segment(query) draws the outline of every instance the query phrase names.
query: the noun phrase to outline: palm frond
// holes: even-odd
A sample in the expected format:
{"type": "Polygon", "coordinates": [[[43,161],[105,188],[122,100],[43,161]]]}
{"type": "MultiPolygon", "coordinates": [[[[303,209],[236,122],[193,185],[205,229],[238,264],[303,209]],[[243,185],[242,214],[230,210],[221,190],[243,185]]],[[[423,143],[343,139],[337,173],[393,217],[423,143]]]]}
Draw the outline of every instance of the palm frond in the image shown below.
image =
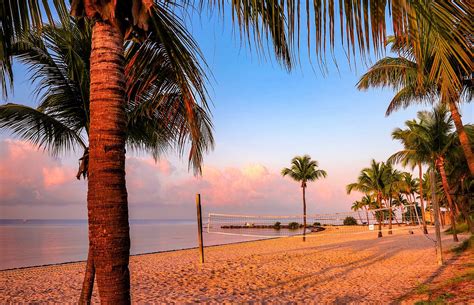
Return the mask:
{"type": "Polygon", "coordinates": [[[70,128],[66,123],[36,109],[21,105],[8,103],[0,106],[0,130],[4,130],[10,132],[15,136],[21,139],[29,142],[38,147],[48,151],[54,155],[72,150],[79,146],[85,149],[86,145],[80,133],[75,130],[70,128]]]}

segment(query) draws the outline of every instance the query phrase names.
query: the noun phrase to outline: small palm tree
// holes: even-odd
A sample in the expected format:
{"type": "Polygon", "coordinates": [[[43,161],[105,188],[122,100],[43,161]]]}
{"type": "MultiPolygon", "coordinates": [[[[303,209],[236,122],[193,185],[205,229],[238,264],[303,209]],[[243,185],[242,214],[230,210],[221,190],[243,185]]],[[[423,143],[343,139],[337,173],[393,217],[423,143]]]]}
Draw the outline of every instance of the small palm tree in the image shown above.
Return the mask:
{"type": "Polygon", "coordinates": [[[354,201],[351,207],[351,210],[356,211],[358,214],[359,219],[361,224],[363,224],[363,222],[362,218],[360,214],[360,211],[363,207],[363,203],[360,201],[354,201]]]}
{"type": "MultiPolygon", "coordinates": [[[[387,167],[384,162],[377,162],[374,160],[371,161],[371,166],[362,170],[357,180],[357,182],[347,185],[346,188],[347,193],[350,194],[354,190],[367,194],[370,194],[376,198],[377,208],[382,208],[383,195],[386,188],[386,183],[387,167]]],[[[382,229],[383,213],[376,213],[378,220],[378,226],[379,228],[378,237],[382,237],[382,229]]]]}
{"type": "Polygon", "coordinates": [[[308,154],[303,156],[297,156],[292,159],[290,168],[284,168],[281,172],[282,176],[290,176],[294,180],[301,183],[303,202],[303,213],[304,217],[303,226],[303,241],[305,241],[305,237],[307,224],[306,217],[306,203],[305,192],[307,185],[307,181],[314,181],[323,178],[327,177],[327,172],[318,168],[318,163],[316,160],[312,160],[308,154]]]}

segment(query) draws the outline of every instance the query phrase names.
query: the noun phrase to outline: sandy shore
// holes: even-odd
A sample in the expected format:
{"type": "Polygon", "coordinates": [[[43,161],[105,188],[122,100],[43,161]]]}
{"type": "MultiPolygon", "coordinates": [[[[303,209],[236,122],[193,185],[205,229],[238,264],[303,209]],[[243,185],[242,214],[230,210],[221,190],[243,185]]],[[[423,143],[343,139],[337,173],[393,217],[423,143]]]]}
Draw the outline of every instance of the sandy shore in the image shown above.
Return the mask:
{"type": "MultiPolygon", "coordinates": [[[[395,300],[435,274],[438,269],[435,260],[434,243],[423,235],[417,229],[413,236],[404,231],[396,231],[393,236],[385,236],[378,240],[374,234],[344,234],[316,233],[317,237],[310,236],[304,244],[300,238],[286,238],[206,248],[206,263],[201,266],[198,262],[197,250],[190,250],[135,256],[131,258],[132,299],[135,303],[154,302],[281,302],[356,303],[361,302],[386,303],[395,300]]],[[[85,263],[71,263],[60,265],[20,269],[0,272],[0,303],[50,302],[59,303],[74,303],[79,296],[85,263]]],[[[445,250],[452,246],[451,236],[443,236],[443,245],[445,250]]],[[[93,300],[99,301],[95,290],[93,300]]]]}

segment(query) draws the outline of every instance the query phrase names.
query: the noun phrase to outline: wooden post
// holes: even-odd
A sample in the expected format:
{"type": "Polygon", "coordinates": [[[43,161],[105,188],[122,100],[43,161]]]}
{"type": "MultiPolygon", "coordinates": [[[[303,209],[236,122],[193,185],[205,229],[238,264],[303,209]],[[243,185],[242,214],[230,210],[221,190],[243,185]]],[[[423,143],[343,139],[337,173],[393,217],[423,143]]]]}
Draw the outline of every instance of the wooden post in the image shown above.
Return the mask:
{"type": "Polygon", "coordinates": [[[197,214],[198,234],[198,239],[200,258],[200,262],[203,263],[204,263],[204,252],[203,245],[202,226],[202,222],[201,205],[201,201],[200,194],[196,194],[196,202],[197,214]]]}
{"type": "Polygon", "coordinates": [[[432,199],[432,204],[434,215],[435,230],[436,240],[436,252],[438,265],[442,266],[443,264],[443,258],[442,251],[441,238],[440,223],[439,216],[440,218],[439,211],[438,200],[437,200],[435,188],[435,177],[433,168],[430,172],[431,187],[432,199]]]}

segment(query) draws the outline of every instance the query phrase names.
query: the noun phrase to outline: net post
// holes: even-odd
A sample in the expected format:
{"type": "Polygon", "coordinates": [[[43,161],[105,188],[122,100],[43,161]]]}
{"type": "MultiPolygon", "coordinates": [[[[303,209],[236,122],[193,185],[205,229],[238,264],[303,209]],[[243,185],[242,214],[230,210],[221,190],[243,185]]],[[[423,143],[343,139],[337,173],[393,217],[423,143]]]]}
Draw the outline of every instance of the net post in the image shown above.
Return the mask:
{"type": "Polygon", "coordinates": [[[200,258],[200,262],[204,264],[204,252],[203,245],[202,226],[202,222],[201,203],[201,198],[200,194],[196,194],[196,202],[197,214],[198,234],[198,239],[200,258]]]}
{"type": "Polygon", "coordinates": [[[442,252],[441,237],[439,216],[439,207],[436,194],[435,187],[435,178],[433,168],[430,172],[432,203],[434,215],[435,230],[436,240],[436,249],[437,261],[438,265],[442,266],[443,264],[443,257],[442,252]]]}

